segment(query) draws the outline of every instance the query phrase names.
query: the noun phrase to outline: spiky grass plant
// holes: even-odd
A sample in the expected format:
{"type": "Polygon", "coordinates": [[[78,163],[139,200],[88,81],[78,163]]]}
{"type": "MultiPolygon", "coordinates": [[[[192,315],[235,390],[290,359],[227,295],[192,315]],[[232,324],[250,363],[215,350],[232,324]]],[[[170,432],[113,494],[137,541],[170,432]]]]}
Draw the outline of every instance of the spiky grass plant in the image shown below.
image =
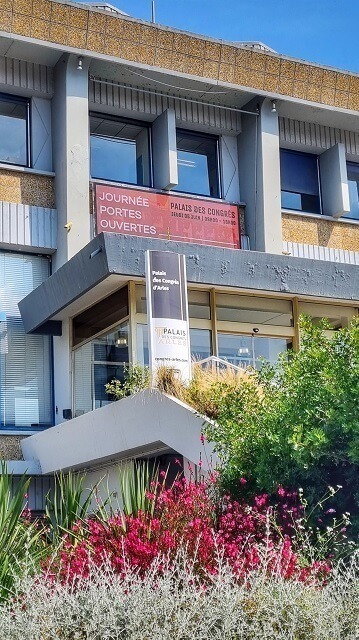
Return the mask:
{"type": "Polygon", "coordinates": [[[71,535],[74,525],[79,521],[84,521],[89,513],[94,495],[96,493],[97,485],[87,489],[85,486],[86,475],[80,475],[72,472],[65,473],[60,473],[55,476],[55,481],[53,490],[48,493],[46,497],[46,516],[49,524],[48,533],[51,543],[57,545],[65,533],[71,535]]]}
{"type": "Polygon", "coordinates": [[[12,474],[8,473],[6,464],[2,463],[0,469],[0,599],[4,598],[11,594],[14,581],[17,575],[21,575],[30,560],[35,567],[46,552],[46,548],[42,540],[43,527],[27,520],[25,510],[27,495],[30,479],[24,475],[15,482],[12,474]]]}
{"type": "MultiPolygon", "coordinates": [[[[119,467],[120,509],[126,516],[130,516],[137,517],[139,512],[147,513],[152,516],[155,508],[155,500],[150,496],[153,492],[152,486],[158,487],[159,483],[159,474],[157,465],[155,467],[148,461],[128,461],[119,467]]],[[[165,476],[161,480],[164,487],[165,476]]]]}

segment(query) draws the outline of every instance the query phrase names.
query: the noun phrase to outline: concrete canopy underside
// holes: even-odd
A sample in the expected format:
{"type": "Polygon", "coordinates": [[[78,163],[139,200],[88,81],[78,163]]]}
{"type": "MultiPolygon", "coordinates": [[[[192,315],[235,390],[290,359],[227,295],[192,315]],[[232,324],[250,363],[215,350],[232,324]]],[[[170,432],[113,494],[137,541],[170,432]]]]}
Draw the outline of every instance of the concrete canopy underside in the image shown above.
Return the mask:
{"type": "Polygon", "coordinates": [[[145,251],[149,249],[179,252],[186,256],[188,282],[218,288],[228,287],[249,290],[355,302],[359,301],[359,270],[356,265],[342,264],[249,251],[228,249],[108,233],[101,233],[43,283],[20,302],[19,306],[26,333],[51,331],[51,322],[73,316],[118,288],[129,279],[143,278],[145,274],[145,251]]]}
{"type": "Polygon", "coordinates": [[[59,471],[88,469],[107,463],[118,461],[133,457],[159,455],[163,453],[177,453],[197,465],[201,459],[203,471],[208,471],[211,466],[216,464],[217,459],[210,444],[203,445],[201,441],[201,432],[205,419],[183,403],[156,390],[146,390],[135,395],[107,405],[25,439],[21,443],[24,458],[27,464],[40,464],[42,474],[51,474],[59,471]]]}

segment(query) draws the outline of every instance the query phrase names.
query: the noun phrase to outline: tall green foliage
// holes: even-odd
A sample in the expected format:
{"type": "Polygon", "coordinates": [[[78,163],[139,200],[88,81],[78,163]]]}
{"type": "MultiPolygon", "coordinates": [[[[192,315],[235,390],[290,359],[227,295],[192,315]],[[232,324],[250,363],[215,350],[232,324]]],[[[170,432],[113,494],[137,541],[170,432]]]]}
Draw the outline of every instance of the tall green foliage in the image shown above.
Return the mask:
{"type": "Polygon", "coordinates": [[[158,485],[158,468],[152,468],[148,461],[130,461],[120,466],[119,471],[119,481],[121,505],[124,515],[131,515],[136,517],[140,511],[153,514],[155,501],[148,497],[153,491],[151,485],[158,485]]]}
{"type": "Polygon", "coordinates": [[[11,592],[15,577],[25,572],[26,568],[35,568],[45,552],[45,547],[41,539],[42,528],[26,520],[24,516],[24,507],[30,479],[23,476],[15,483],[12,475],[7,472],[6,464],[2,464],[0,470],[0,599],[7,597],[11,592]]]}
{"type": "Polygon", "coordinates": [[[71,532],[76,522],[84,520],[88,514],[91,506],[91,502],[98,486],[87,489],[84,486],[85,476],[69,472],[67,473],[61,473],[55,476],[55,482],[53,492],[46,495],[46,515],[50,524],[49,531],[49,535],[52,543],[58,543],[64,534],[71,532]]]}
{"type": "Polygon", "coordinates": [[[355,319],[350,326],[328,334],[329,325],[325,320],[317,327],[306,316],[300,320],[301,340],[300,351],[283,356],[275,366],[264,365],[261,371],[254,373],[251,382],[246,381],[231,393],[223,397],[219,403],[217,425],[208,427],[208,437],[213,440],[224,463],[223,480],[233,489],[243,475],[248,481],[246,487],[251,491],[271,491],[279,484],[304,488],[308,497],[316,501],[328,486],[342,485],[340,511],[350,511],[359,519],[359,320],[355,319]]]}

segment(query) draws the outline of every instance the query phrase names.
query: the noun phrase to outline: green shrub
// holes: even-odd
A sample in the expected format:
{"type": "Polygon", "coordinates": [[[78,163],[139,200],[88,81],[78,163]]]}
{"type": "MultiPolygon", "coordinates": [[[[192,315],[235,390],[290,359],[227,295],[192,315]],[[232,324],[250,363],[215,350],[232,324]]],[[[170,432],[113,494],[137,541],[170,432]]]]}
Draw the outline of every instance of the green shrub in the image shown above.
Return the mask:
{"type": "Polygon", "coordinates": [[[302,487],[308,500],[316,502],[329,486],[343,486],[338,506],[341,512],[350,511],[357,520],[359,515],[359,320],[355,319],[349,327],[327,334],[328,323],[324,321],[317,327],[306,316],[300,320],[301,344],[299,351],[283,355],[275,366],[264,365],[260,371],[253,373],[250,385],[246,380],[230,393],[219,399],[217,425],[208,425],[207,436],[216,443],[216,448],[223,462],[223,481],[235,491],[240,477],[248,479],[246,489],[253,492],[271,491],[280,484],[290,487],[302,487]]]}
{"type": "Polygon", "coordinates": [[[124,382],[115,379],[105,385],[106,393],[110,396],[112,400],[118,400],[138,392],[150,386],[150,375],[149,368],[139,365],[125,366],[124,367],[124,382]]]}

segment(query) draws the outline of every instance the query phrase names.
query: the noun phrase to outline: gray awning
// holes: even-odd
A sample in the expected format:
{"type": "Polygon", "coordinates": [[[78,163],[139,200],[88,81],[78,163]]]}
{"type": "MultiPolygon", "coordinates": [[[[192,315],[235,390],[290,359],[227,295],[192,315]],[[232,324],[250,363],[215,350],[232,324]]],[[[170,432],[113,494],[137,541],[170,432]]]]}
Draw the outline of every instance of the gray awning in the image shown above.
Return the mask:
{"type": "Polygon", "coordinates": [[[149,249],[175,251],[186,255],[188,282],[220,288],[227,287],[344,301],[359,302],[359,266],[250,251],[227,249],[107,233],[102,233],[96,237],[41,285],[18,303],[26,333],[49,331],[49,327],[54,326],[54,335],[58,334],[58,323],[52,326],[48,321],[57,321],[76,314],[115,290],[131,278],[143,278],[145,274],[145,251],[149,249]]]}

